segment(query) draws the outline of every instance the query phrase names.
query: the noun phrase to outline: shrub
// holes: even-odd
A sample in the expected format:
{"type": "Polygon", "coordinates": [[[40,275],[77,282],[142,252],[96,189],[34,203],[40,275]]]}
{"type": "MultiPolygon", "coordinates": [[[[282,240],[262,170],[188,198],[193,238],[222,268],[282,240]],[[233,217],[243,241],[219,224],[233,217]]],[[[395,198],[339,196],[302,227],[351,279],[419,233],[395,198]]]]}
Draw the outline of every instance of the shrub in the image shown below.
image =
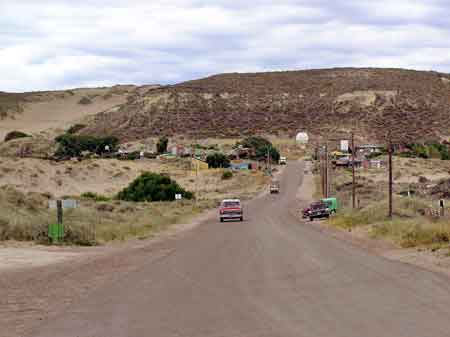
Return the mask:
{"type": "Polygon", "coordinates": [[[111,199],[111,198],[98,194],[94,192],[86,192],[81,194],[81,197],[87,199],[91,199],[97,202],[103,202],[110,201],[111,199]]]}
{"type": "Polygon", "coordinates": [[[75,134],[80,131],[86,127],[86,125],[82,124],[76,124],[72,126],[67,130],[68,135],[69,134],[75,134]]]}
{"type": "Polygon", "coordinates": [[[83,97],[82,97],[78,103],[79,104],[83,105],[87,105],[92,104],[92,100],[89,98],[85,96],[83,97]]]}
{"type": "Polygon", "coordinates": [[[31,137],[31,136],[23,132],[19,131],[12,131],[7,134],[6,135],[4,141],[7,142],[11,140],[22,138],[31,137]]]}
{"type": "Polygon", "coordinates": [[[208,164],[209,168],[228,168],[230,165],[230,161],[228,157],[225,154],[221,153],[215,153],[207,156],[206,161],[208,164]]]}
{"type": "Polygon", "coordinates": [[[115,137],[96,137],[84,135],[79,135],[66,134],[59,136],[55,139],[59,146],[55,154],[56,157],[80,157],[82,152],[87,151],[92,153],[101,154],[105,152],[105,147],[109,146],[111,152],[117,148],[118,143],[118,139],[115,137]]]}
{"type": "Polygon", "coordinates": [[[449,160],[450,156],[447,145],[436,143],[426,145],[424,144],[410,144],[406,146],[410,152],[402,153],[401,156],[406,157],[414,158],[415,157],[426,159],[433,158],[439,158],[442,160],[449,160]]]}
{"type": "Polygon", "coordinates": [[[117,197],[121,200],[138,202],[141,201],[171,201],[175,200],[175,194],[181,194],[185,199],[193,199],[193,193],[185,190],[169,177],[164,175],[148,172],[146,172],[137,178],[126,188],[119,192],[117,197]]]}
{"type": "Polygon", "coordinates": [[[227,180],[232,178],[233,177],[233,173],[230,171],[226,171],[224,172],[223,172],[222,176],[222,180],[227,180]]]}
{"type": "Polygon", "coordinates": [[[168,138],[164,136],[160,138],[157,144],[157,150],[158,154],[162,154],[167,152],[168,142],[168,138]]]}

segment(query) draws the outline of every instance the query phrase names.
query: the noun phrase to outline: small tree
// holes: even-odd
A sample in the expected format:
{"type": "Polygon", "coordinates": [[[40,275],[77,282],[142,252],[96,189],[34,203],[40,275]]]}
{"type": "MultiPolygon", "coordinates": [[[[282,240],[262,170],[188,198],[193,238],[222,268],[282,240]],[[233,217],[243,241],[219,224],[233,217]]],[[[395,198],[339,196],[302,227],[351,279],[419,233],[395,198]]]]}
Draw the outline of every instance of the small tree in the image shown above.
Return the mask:
{"type": "Polygon", "coordinates": [[[158,142],[157,145],[157,150],[158,154],[162,154],[167,152],[168,144],[169,139],[165,136],[162,137],[160,137],[158,142]]]}
{"type": "Polygon", "coordinates": [[[279,152],[273,145],[270,141],[262,137],[253,136],[245,138],[243,141],[237,143],[236,146],[241,146],[245,148],[249,148],[253,150],[254,155],[251,156],[252,159],[260,159],[267,158],[268,153],[273,161],[278,161],[280,156],[279,152]]]}
{"type": "Polygon", "coordinates": [[[221,153],[215,153],[207,156],[206,161],[208,164],[209,168],[228,168],[230,165],[230,161],[228,157],[225,154],[221,153]]]}
{"type": "Polygon", "coordinates": [[[257,160],[258,159],[267,158],[268,154],[272,161],[277,162],[279,161],[280,155],[279,151],[274,147],[272,145],[268,145],[257,149],[255,155],[257,160]]]}

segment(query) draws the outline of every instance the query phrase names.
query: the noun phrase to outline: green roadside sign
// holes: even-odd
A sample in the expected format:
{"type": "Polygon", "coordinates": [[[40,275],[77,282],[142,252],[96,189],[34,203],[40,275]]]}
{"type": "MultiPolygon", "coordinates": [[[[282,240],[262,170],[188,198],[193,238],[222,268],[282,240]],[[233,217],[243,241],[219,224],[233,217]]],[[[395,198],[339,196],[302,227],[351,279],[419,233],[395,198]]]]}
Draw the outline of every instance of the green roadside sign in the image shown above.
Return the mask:
{"type": "Polygon", "coordinates": [[[57,243],[63,239],[64,235],[64,227],[62,223],[59,224],[57,223],[53,224],[50,224],[48,230],[48,235],[51,239],[53,243],[57,243]]]}

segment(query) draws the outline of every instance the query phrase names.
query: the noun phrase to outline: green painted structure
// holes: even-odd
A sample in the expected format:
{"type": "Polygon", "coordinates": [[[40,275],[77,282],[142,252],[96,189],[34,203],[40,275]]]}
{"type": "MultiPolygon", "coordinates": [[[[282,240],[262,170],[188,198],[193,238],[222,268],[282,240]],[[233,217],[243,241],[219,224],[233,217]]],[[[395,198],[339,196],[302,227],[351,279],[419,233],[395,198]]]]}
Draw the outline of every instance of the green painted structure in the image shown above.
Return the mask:
{"type": "Polygon", "coordinates": [[[325,199],[321,199],[321,201],[326,203],[327,204],[329,209],[330,209],[332,213],[336,213],[339,208],[339,204],[337,199],[335,198],[323,198],[325,199]]]}

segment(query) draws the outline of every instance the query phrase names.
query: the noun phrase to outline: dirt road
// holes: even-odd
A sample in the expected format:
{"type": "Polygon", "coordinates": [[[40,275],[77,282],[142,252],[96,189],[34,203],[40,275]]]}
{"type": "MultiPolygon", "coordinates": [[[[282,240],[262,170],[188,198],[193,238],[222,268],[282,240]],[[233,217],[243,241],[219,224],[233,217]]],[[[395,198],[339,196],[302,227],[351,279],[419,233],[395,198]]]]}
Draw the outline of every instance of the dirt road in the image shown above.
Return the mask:
{"type": "Polygon", "coordinates": [[[142,336],[231,337],[326,337],[390,337],[450,337],[450,281],[447,277],[404,264],[384,259],[326,235],[306,223],[301,223],[295,215],[298,204],[296,197],[309,198],[311,182],[309,177],[298,192],[303,179],[303,165],[290,162],[281,180],[282,191],[280,195],[267,195],[251,202],[245,207],[246,217],[245,222],[219,223],[216,218],[206,221],[194,229],[174,238],[154,244],[143,242],[139,248],[125,250],[70,266],[41,269],[19,281],[21,274],[10,275],[2,280],[4,284],[0,291],[0,308],[2,300],[16,301],[17,316],[14,321],[9,310],[0,310],[0,325],[9,328],[0,331],[1,336],[64,337],[136,337],[142,336]],[[31,302],[29,310],[20,306],[23,301],[31,302]],[[26,297],[22,293],[22,287],[26,287],[26,297]]]}

